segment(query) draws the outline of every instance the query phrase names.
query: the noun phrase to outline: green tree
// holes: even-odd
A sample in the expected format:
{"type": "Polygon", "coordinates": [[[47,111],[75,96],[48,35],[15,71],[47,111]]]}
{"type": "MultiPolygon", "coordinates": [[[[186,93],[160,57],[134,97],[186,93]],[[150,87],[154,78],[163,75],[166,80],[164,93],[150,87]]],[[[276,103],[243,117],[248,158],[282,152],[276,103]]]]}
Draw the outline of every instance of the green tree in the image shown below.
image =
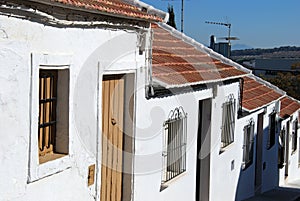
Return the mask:
{"type": "Polygon", "coordinates": [[[176,29],[177,29],[175,21],[175,15],[174,10],[172,5],[168,5],[169,20],[168,20],[167,24],[175,28],[176,29]]]}
{"type": "Polygon", "coordinates": [[[284,73],[278,73],[275,77],[269,78],[263,78],[266,80],[270,82],[276,86],[287,92],[287,94],[296,99],[300,100],[300,74],[284,73]]]}

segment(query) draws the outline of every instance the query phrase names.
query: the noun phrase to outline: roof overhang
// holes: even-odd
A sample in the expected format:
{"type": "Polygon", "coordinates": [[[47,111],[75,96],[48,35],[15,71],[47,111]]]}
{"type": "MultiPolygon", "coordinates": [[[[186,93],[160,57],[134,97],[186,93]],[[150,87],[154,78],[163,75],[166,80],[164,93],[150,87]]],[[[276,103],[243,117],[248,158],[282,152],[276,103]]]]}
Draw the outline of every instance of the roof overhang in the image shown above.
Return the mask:
{"type": "MultiPolygon", "coordinates": [[[[149,14],[149,18],[147,20],[146,16],[145,18],[130,16],[115,13],[105,12],[100,10],[94,9],[89,9],[84,6],[80,7],[69,4],[62,3],[57,1],[49,0],[26,0],[26,5],[29,2],[46,5],[50,6],[54,6],[58,7],[72,10],[77,11],[85,12],[87,13],[100,15],[117,18],[124,19],[140,21],[154,22],[158,22],[164,20],[159,17],[156,18],[158,19],[153,19],[151,14],[149,14]]],[[[20,3],[20,1],[16,1],[14,2],[20,3]]],[[[24,4],[24,2],[21,3],[24,4]]]]}

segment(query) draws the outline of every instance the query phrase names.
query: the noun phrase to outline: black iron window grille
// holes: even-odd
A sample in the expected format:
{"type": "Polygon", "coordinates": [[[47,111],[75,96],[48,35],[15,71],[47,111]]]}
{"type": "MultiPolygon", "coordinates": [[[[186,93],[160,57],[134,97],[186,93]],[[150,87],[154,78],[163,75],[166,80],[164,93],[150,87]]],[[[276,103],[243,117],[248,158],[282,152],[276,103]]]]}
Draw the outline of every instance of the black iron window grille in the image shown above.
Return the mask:
{"type": "Polygon", "coordinates": [[[236,107],[235,100],[233,96],[234,95],[230,95],[228,101],[224,103],[223,102],[222,110],[223,108],[222,117],[221,138],[221,148],[224,148],[230,144],[234,141],[235,120],[235,115],[236,107]]]}
{"type": "Polygon", "coordinates": [[[250,166],[253,162],[253,154],[254,136],[254,120],[252,119],[248,125],[244,127],[244,135],[243,152],[243,169],[245,169],[250,166]]]}
{"type": "Polygon", "coordinates": [[[271,149],[274,146],[275,142],[276,126],[276,112],[274,112],[270,114],[269,119],[269,133],[268,138],[267,149],[271,149]]]}
{"type": "Polygon", "coordinates": [[[164,122],[164,130],[163,141],[164,145],[163,150],[163,165],[162,184],[172,179],[177,176],[186,171],[186,149],[187,127],[187,115],[184,111],[182,106],[171,111],[168,120],[164,122]]]}

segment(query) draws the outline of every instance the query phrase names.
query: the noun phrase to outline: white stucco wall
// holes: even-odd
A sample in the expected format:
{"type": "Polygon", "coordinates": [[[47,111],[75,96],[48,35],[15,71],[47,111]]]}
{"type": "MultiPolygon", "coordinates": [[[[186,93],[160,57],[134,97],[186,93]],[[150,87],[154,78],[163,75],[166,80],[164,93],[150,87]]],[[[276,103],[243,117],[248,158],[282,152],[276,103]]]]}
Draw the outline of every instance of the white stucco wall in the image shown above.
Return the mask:
{"type": "MultiPolygon", "coordinates": [[[[212,97],[212,90],[204,90],[200,92],[190,93],[167,97],[147,100],[144,95],[144,88],[140,88],[137,92],[136,117],[136,133],[134,170],[135,174],[134,183],[134,200],[139,201],[150,201],[154,200],[161,201],[192,200],[195,199],[195,182],[196,174],[195,170],[196,166],[196,143],[198,124],[198,100],[204,99],[212,97]],[[168,118],[170,111],[182,106],[187,115],[187,161],[186,172],[171,181],[166,189],[160,192],[161,185],[162,171],[163,163],[162,165],[163,135],[163,124],[168,118]]],[[[139,79],[138,86],[143,86],[143,80],[139,79]]],[[[142,76],[137,76],[141,78],[142,76]]]]}
{"type": "MultiPolygon", "coordinates": [[[[264,116],[264,124],[263,122],[264,128],[263,149],[263,163],[264,169],[263,167],[262,186],[262,192],[265,192],[272,189],[277,186],[278,186],[278,180],[279,182],[278,175],[278,131],[276,128],[275,143],[273,147],[268,150],[267,148],[269,131],[269,116],[272,112],[276,111],[278,114],[278,104],[272,103],[274,104],[270,104],[267,108],[266,113],[264,116]]],[[[278,121],[278,116],[277,114],[276,121],[278,121]]]]}
{"type": "Polygon", "coordinates": [[[237,115],[238,107],[239,87],[238,83],[236,83],[228,86],[224,86],[224,89],[222,90],[222,94],[214,99],[213,104],[212,118],[214,124],[212,128],[212,135],[211,144],[212,148],[211,155],[211,170],[210,177],[211,175],[210,192],[210,200],[234,200],[235,196],[235,192],[238,180],[239,170],[240,172],[241,159],[238,158],[238,155],[241,155],[241,148],[239,145],[243,138],[237,131],[237,115]],[[226,99],[229,94],[233,94],[236,101],[236,107],[235,120],[236,124],[234,134],[234,142],[226,147],[222,153],[220,153],[221,141],[222,110],[222,105],[226,99]]]}
{"type": "MultiPolygon", "coordinates": [[[[212,89],[204,90],[196,92],[161,98],[147,100],[140,95],[137,101],[136,140],[135,180],[134,199],[146,201],[157,200],[171,201],[188,200],[195,200],[196,176],[196,159],[198,124],[199,100],[212,98],[211,135],[210,168],[210,200],[234,200],[240,171],[242,156],[242,146],[243,136],[241,132],[235,132],[235,139],[234,143],[227,147],[225,152],[220,154],[221,139],[222,105],[228,96],[232,93],[238,105],[239,90],[239,86],[237,82],[232,84],[219,86],[216,98],[213,98],[212,89]],[[160,192],[162,169],[163,124],[168,118],[169,112],[179,106],[183,107],[184,111],[188,113],[187,123],[188,125],[187,148],[187,171],[167,184],[169,186],[164,190],[160,192]],[[235,165],[234,170],[231,170],[231,161],[234,160],[235,165]]],[[[236,111],[235,118],[237,118],[237,112],[238,108],[236,105],[236,111]]],[[[143,89],[137,94],[144,94],[143,89]]],[[[237,129],[239,123],[236,121],[237,129]]]]}
{"type": "Polygon", "coordinates": [[[37,23],[10,17],[0,16],[0,24],[1,32],[5,33],[0,39],[0,56],[1,60],[0,77],[0,123],[1,144],[0,149],[0,159],[1,163],[0,172],[0,190],[1,200],[26,200],[30,201],[39,200],[41,196],[45,200],[58,200],[62,201],[77,200],[94,200],[97,191],[100,187],[100,175],[99,171],[97,183],[89,187],[87,186],[88,166],[97,163],[97,156],[99,163],[101,156],[96,153],[102,148],[97,146],[97,141],[101,143],[97,131],[101,118],[96,118],[102,111],[98,106],[101,92],[101,81],[103,73],[134,72],[145,63],[145,56],[138,53],[137,42],[137,33],[118,30],[95,28],[60,28],[47,26],[37,23]],[[69,136],[70,134],[69,155],[57,160],[38,165],[36,151],[29,152],[29,147],[35,148],[30,135],[37,135],[36,115],[37,91],[37,80],[33,80],[37,77],[38,67],[43,63],[49,65],[69,65],[70,75],[69,136]],[[67,63],[59,59],[67,55],[69,59],[67,63]],[[100,90],[96,92],[99,84],[100,90]],[[53,56],[58,59],[51,59],[53,56]]]}
{"type": "Polygon", "coordinates": [[[297,148],[293,153],[292,150],[292,145],[293,141],[292,139],[293,125],[294,121],[298,118],[298,111],[297,111],[289,117],[281,121],[281,123],[279,126],[280,130],[281,129],[285,128],[286,132],[289,136],[289,148],[288,153],[289,157],[287,163],[283,168],[279,169],[279,175],[280,173],[279,181],[281,186],[288,185],[289,182],[300,179],[299,157],[299,149],[300,151],[299,145],[300,147],[299,140],[299,128],[298,126],[297,148]],[[288,166],[288,175],[289,176],[285,177],[285,169],[287,164],[288,166]],[[289,133],[287,133],[287,123],[289,123],[289,133]]]}
{"type": "Polygon", "coordinates": [[[254,182],[255,182],[256,150],[257,129],[258,119],[258,115],[263,112],[263,108],[259,110],[241,118],[237,120],[237,124],[236,133],[239,137],[239,141],[238,139],[237,144],[238,150],[239,148],[238,154],[236,154],[237,169],[239,169],[238,181],[236,185],[235,200],[242,200],[250,197],[254,195],[255,189],[254,185],[255,186],[254,182]],[[242,168],[243,154],[244,134],[244,130],[245,126],[249,125],[250,121],[254,121],[254,133],[253,154],[253,160],[251,165],[244,169],[242,168]]]}

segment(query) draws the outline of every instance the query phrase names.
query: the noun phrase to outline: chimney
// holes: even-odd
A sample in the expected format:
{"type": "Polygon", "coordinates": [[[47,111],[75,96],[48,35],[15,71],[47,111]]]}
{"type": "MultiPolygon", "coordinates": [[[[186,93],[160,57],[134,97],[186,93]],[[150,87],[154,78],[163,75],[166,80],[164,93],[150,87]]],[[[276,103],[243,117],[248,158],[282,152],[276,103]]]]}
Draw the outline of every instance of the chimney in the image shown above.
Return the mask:
{"type": "Polygon", "coordinates": [[[210,40],[210,48],[214,50],[215,49],[215,45],[216,37],[213,35],[211,35],[210,40]]]}

